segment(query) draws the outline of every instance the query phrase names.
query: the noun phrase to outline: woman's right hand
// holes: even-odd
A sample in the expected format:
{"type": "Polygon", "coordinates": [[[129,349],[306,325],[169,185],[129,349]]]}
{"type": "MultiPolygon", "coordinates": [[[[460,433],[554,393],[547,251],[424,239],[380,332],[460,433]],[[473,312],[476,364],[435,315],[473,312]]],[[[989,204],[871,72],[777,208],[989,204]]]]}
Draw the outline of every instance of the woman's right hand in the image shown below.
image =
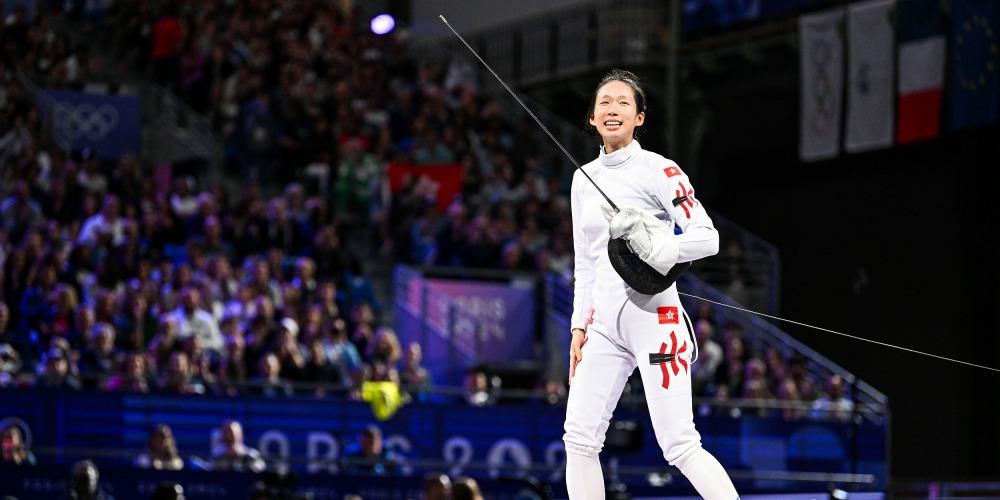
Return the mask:
{"type": "Polygon", "coordinates": [[[569,383],[570,385],[575,375],[576,366],[583,360],[582,349],[587,340],[585,329],[572,329],[572,337],[569,356],[570,356],[569,383]]]}

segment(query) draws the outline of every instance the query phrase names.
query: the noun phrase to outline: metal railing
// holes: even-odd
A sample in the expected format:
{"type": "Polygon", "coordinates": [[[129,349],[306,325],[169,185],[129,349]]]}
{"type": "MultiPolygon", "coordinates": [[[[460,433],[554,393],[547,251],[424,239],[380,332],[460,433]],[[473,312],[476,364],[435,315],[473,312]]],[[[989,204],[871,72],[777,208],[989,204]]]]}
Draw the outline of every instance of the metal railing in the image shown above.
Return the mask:
{"type": "MultiPolygon", "coordinates": [[[[575,76],[581,73],[621,64],[632,66],[664,63],[665,48],[670,41],[662,28],[668,25],[669,10],[668,3],[656,0],[594,0],[559,9],[554,9],[544,15],[515,21],[463,34],[471,46],[477,50],[507,83],[515,85],[535,83],[542,80],[575,76]]],[[[452,38],[428,37],[426,47],[416,47],[423,52],[439,52],[442,45],[448,48],[450,53],[466,53],[460,41],[452,38]]],[[[463,31],[461,26],[455,26],[459,33],[463,31]]]]}
{"type": "Polygon", "coordinates": [[[168,163],[172,164],[195,159],[204,159],[208,165],[208,173],[210,177],[220,177],[222,169],[222,142],[208,118],[194,110],[185,102],[163,87],[151,82],[143,82],[137,84],[141,96],[143,128],[142,141],[142,159],[153,165],[168,163]]]}
{"type": "MultiPolygon", "coordinates": [[[[208,166],[208,177],[222,177],[222,142],[208,118],[197,112],[176,96],[161,86],[150,82],[134,82],[124,86],[137,89],[140,98],[142,127],[140,150],[140,160],[149,165],[172,164],[194,160],[203,160],[208,166]]],[[[30,79],[17,73],[17,80],[45,117],[55,117],[59,104],[50,97],[30,79]]],[[[54,146],[67,153],[71,152],[72,146],[70,141],[57,132],[54,120],[50,118],[45,123],[54,146]]],[[[93,84],[90,88],[99,88],[101,84],[93,84]]]]}
{"type": "MultiPolygon", "coordinates": [[[[804,356],[808,360],[806,369],[820,380],[824,380],[834,374],[840,375],[848,387],[845,395],[852,400],[867,414],[870,410],[884,418],[888,416],[888,398],[883,394],[848,371],[792,337],[761,316],[744,312],[730,307],[714,307],[718,324],[732,322],[740,326],[745,333],[744,340],[754,349],[762,351],[769,346],[778,348],[786,360],[796,354],[804,356]]],[[[692,274],[684,274],[677,284],[686,293],[733,307],[741,307],[730,298],[692,274]]],[[[682,295],[682,301],[689,310],[696,309],[698,300],[682,295]]]]}
{"type": "Polygon", "coordinates": [[[699,260],[693,263],[691,271],[702,280],[723,292],[733,301],[750,309],[773,315],[780,315],[780,282],[781,274],[779,252],[775,246],[743,228],[717,212],[708,210],[720,235],[720,252],[715,256],[699,260]]]}
{"type": "Polygon", "coordinates": [[[66,138],[64,134],[57,133],[57,128],[53,117],[57,116],[57,108],[59,105],[54,99],[47,94],[30,79],[18,71],[15,75],[16,80],[39,109],[42,117],[50,117],[44,121],[44,125],[47,135],[52,139],[52,145],[56,147],[68,156],[72,149],[71,139],[66,138]]]}

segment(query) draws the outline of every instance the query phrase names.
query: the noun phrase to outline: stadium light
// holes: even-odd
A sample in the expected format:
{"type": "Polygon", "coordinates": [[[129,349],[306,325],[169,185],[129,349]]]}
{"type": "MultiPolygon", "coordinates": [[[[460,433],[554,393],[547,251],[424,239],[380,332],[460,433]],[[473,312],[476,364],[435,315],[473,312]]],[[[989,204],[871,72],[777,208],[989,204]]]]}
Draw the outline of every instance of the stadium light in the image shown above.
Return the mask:
{"type": "Polygon", "coordinates": [[[395,19],[389,14],[380,14],[371,19],[370,26],[372,32],[378,35],[383,35],[392,31],[395,26],[395,19]]]}

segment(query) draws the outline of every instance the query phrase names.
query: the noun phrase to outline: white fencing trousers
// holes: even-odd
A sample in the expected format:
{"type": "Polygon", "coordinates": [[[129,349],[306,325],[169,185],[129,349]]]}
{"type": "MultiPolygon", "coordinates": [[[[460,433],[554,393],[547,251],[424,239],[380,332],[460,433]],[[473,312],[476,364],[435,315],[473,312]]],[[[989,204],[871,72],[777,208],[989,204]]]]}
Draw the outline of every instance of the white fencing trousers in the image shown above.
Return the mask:
{"type": "MultiPolygon", "coordinates": [[[[731,500],[738,498],[731,481],[716,459],[701,448],[700,436],[693,423],[690,366],[694,345],[685,320],[679,317],[680,308],[660,308],[650,311],[638,304],[627,301],[617,319],[617,329],[609,330],[597,316],[588,328],[587,340],[582,351],[582,361],[577,365],[568,396],[564,439],[567,455],[567,484],[571,499],[576,500],[570,481],[578,481],[581,475],[575,468],[591,463],[573,459],[572,454],[595,458],[601,452],[611,417],[629,376],[638,366],[656,439],[667,462],[678,467],[705,498],[731,500]],[[650,354],[673,356],[672,360],[651,365],[650,354]],[[718,490],[707,483],[722,483],[718,490]]],[[[603,498],[603,490],[600,496],[588,496],[582,498],[603,498]]]]}

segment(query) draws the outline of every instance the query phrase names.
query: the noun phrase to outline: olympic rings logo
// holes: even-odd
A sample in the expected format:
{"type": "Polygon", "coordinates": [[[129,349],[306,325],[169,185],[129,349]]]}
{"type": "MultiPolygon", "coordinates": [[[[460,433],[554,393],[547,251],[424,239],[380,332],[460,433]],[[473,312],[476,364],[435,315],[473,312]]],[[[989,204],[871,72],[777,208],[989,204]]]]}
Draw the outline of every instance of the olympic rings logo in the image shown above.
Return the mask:
{"type": "Polygon", "coordinates": [[[89,103],[81,103],[75,106],[66,102],[60,102],[55,107],[55,124],[58,130],[67,138],[72,141],[81,138],[85,138],[92,141],[97,141],[105,138],[118,127],[120,119],[119,111],[113,106],[105,104],[97,107],[89,103]]]}

